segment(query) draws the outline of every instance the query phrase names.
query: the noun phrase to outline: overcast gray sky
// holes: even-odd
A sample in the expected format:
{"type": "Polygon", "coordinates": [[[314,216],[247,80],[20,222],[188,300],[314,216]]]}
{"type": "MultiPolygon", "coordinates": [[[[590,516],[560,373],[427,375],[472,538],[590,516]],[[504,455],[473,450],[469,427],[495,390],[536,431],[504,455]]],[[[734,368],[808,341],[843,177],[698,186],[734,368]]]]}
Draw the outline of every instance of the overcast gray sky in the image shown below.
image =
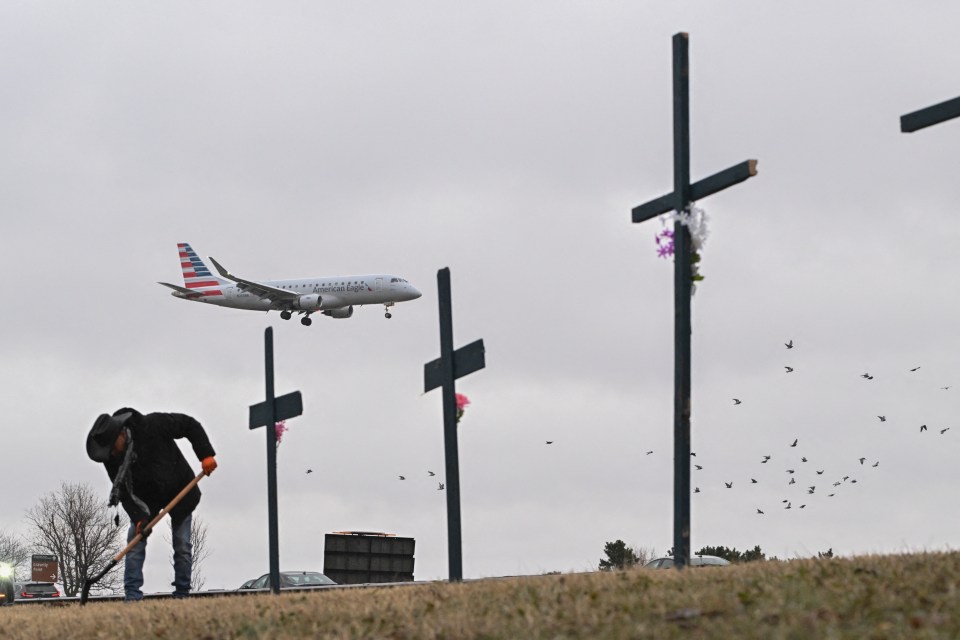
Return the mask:
{"type": "MultiPolygon", "coordinates": [[[[761,546],[780,558],[957,548],[960,520],[952,504],[958,481],[960,375],[956,267],[959,120],[903,135],[898,116],[960,95],[960,9],[952,2],[734,2],[405,2],[5,3],[0,6],[0,158],[5,312],[1,336],[5,466],[14,488],[0,492],[0,531],[25,532],[25,511],[63,482],[87,482],[108,498],[107,474],[85,456],[84,438],[96,415],[122,407],[190,413],[206,425],[221,467],[204,482],[199,514],[208,526],[212,555],[203,566],[208,588],[231,588],[268,570],[264,433],[247,430],[247,407],[263,399],[263,330],[274,326],[278,393],[300,389],[305,405],[279,448],[281,569],[323,570],[323,534],[343,530],[383,531],[416,538],[416,579],[447,577],[441,396],[422,393],[422,365],[438,355],[436,271],[452,269],[455,343],[485,340],[488,367],[458,383],[472,403],[460,427],[464,575],[470,577],[595,569],[607,540],[664,550],[672,545],[673,264],[655,256],[656,221],[631,225],[630,208],[672,190],[671,36],[690,33],[692,174],[695,180],[752,157],[759,160],[759,176],[703,201],[710,229],[693,309],[693,449],[703,470],[694,472],[692,545],[761,546]],[[271,314],[214,308],[173,299],[156,281],[178,282],[177,241],[253,280],[387,271],[408,278],[425,293],[384,319],[381,307],[361,308],[350,321],[319,318],[309,329],[271,314]]],[[[145,591],[170,590],[169,545],[156,536],[148,556],[145,591]]]]}

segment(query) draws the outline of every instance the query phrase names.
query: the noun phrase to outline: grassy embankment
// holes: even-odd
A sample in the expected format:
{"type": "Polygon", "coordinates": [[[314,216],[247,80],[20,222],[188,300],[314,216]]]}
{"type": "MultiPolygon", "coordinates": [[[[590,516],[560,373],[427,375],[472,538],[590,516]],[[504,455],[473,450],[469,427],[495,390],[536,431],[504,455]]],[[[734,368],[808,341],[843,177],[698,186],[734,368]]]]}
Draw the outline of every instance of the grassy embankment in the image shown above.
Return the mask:
{"type": "Polygon", "coordinates": [[[844,559],[767,562],[680,572],[637,569],[623,572],[540,576],[456,584],[434,583],[412,587],[194,599],[182,602],[163,600],[128,605],[118,602],[57,606],[13,606],[0,609],[0,636],[3,640],[162,638],[387,638],[391,639],[470,638],[887,638],[960,638],[960,552],[844,559]]]}

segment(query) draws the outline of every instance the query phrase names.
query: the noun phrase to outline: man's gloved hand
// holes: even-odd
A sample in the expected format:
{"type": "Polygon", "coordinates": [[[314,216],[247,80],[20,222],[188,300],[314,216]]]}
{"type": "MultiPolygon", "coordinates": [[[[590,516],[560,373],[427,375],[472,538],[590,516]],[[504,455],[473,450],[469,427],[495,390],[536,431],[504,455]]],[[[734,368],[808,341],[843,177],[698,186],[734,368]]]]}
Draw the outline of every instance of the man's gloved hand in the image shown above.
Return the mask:
{"type": "Polygon", "coordinates": [[[201,461],[204,473],[208,476],[218,467],[217,462],[213,456],[209,456],[201,461]]]}
{"type": "Polygon", "coordinates": [[[145,518],[137,521],[136,524],[136,534],[142,534],[144,538],[148,537],[153,530],[145,530],[150,521],[149,519],[145,518]]]}

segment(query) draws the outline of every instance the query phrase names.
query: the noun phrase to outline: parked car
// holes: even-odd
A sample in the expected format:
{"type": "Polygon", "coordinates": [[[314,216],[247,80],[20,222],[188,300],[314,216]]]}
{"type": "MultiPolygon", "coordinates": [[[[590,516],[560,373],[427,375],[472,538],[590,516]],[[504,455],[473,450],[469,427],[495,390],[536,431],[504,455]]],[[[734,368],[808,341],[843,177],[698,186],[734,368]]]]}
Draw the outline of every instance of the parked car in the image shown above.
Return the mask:
{"type": "Polygon", "coordinates": [[[58,597],[61,595],[55,584],[51,582],[37,582],[29,581],[25,582],[16,583],[14,587],[15,593],[15,599],[51,598],[58,597]]]}
{"type": "MultiPolygon", "coordinates": [[[[691,557],[689,566],[694,567],[724,566],[732,564],[727,560],[720,557],[708,555],[696,555],[691,557]]],[[[674,567],[674,561],[672,557],[663,557],[652,560],[643,566],[644,568],[657,569],[668,569],[674,567]]]]}
{"type": "MultiPolygon", "coordinates": [[[[338,584],[322,573],[309,571],[286,571],[280,573],[280,588],[293,588],[332,585],[338,584]]],[[[268,573],[256,579],[248,580],[239,587],[240,590],[251,589],[266,589],[270,588],[270,574],[268,573]]]]}

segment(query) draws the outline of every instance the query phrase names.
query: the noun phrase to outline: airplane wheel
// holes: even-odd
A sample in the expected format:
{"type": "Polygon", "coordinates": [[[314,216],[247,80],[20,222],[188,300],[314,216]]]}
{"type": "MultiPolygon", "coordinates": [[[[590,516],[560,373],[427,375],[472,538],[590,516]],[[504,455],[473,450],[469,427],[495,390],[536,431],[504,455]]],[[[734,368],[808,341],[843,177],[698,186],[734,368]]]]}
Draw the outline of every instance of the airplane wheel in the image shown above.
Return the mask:
{"type": "Polygon", "coordinates": [[[280,315],[283,320],[287,320],[291,319],[292,315],[291,312],[287,311],[282,311],[280,315]]]}
{"type": "Polygon", "coordinates": [[[393,317],[392,316],[388,311],[386,314],[385,312],[385,318],[389,319],[393,317]]]}
{"type": "Polygon", "coordinates": [[[301,319],[301,323],[305,326],[310,326],[312,323],[312,319],[309,317],[305,317],[301,319]]]}

